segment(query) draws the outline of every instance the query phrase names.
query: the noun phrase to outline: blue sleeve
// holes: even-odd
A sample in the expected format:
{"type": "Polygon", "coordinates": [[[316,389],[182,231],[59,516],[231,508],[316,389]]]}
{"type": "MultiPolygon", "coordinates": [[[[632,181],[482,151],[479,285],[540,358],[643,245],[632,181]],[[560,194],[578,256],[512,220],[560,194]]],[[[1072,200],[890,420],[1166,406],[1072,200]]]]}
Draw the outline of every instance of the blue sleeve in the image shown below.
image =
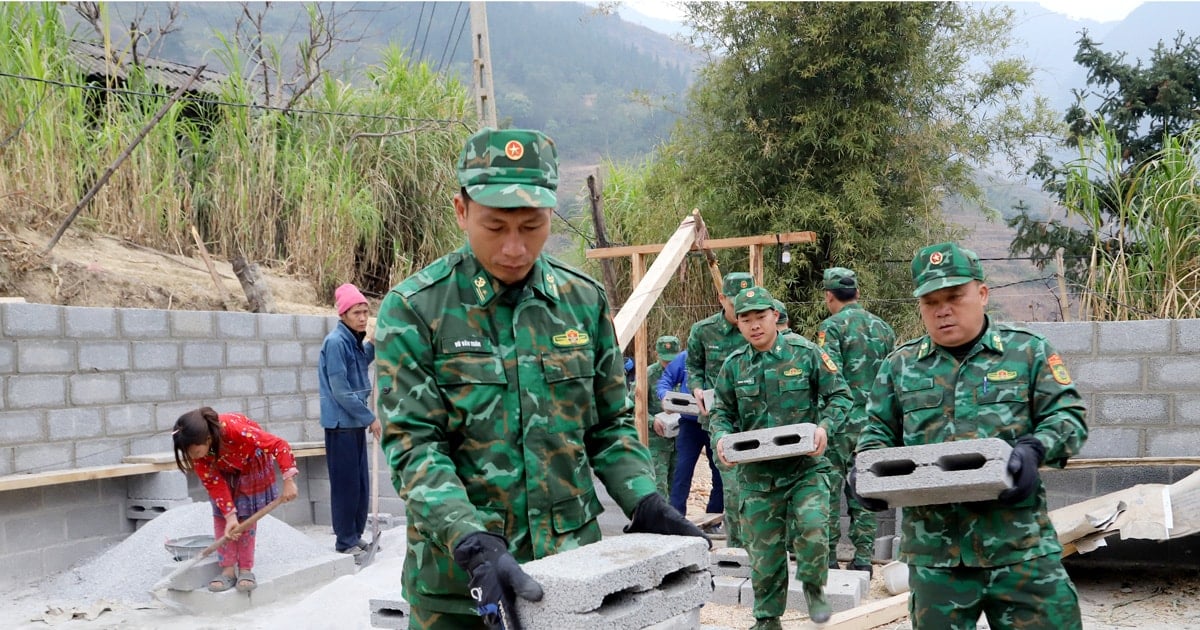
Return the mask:
{"type": "Polygon", "coordinates": [[[363,347],[366,356],[368,364],[374,362],[375,356],[375,345],[370,341],[366,341],[363,347]]]}
{"type": "Polygon", "coordinates": [[[680,353],[680,354],[668,364],[658,382],[656,388],[657,397],[661,400],[668,392],[676,390],[679,386],[685,383],[687,379],[686,362],[687,352],[680,353]]]}

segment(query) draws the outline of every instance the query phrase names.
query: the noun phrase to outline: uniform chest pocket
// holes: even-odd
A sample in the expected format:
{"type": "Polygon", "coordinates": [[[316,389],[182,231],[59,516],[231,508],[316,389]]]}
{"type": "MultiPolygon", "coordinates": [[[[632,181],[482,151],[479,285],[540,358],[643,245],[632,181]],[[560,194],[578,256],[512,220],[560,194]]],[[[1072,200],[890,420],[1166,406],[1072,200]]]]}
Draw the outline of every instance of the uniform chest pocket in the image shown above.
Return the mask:
{"type": "Polygon", "coordinates": [[[742,385],[735,385],[734,390],[738,414],[743,425],[736,430],[746,430],[747,423],[758,413],[761,399],[761,386],[757,383],[742,385]]]}
{"type": "Polygon", "coordinates": [[[925,409],[938,407],[942,404],[943,390],[934,386],[933,378],[927,379],[916,379],[902,383],[899,393],[899,398],[902,409],[906,414],[925,409]]]}
{"type": "Polygon", "coordinates": [[[594,363],[594,352],[588,348],[568,351],[544,353],[541,358],[543,373],[548,384],[552,384],[577,379],[591,379],[595,376],[594,363]]]}
{"type": "Polygon", "coordinates": [[[1018,404],[1023,405],[1027,403],[1029,398],[1028,393],[1029,385],[1027,381],[1019,380],[997,382],[989,381],[986,390],[978,390],[977,399],[978,404],[1018,404]]]}
{"type": "Polygon", "coordinates": [[[807,378],[794,377],[796,378],[782,378],[779,382],[779,389],[781,396],[787,401],[789,406],[798,410],[807,409],[811,406],[813,396],[811,384],[807,378]]]}

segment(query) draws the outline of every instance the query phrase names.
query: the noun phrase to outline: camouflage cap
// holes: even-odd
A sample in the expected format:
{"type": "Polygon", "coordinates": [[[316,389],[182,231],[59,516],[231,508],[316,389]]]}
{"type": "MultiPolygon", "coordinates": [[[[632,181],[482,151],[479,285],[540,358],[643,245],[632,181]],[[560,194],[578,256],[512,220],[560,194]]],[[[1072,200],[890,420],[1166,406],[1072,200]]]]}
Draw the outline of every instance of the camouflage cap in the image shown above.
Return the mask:
{"type": "Polygon", "coordinates": [[[681,343],[678,337],[669,335],[660,337],[656,340],[655,347],[656,352],[660,361],[669,361],[675,358],[680,352],[681,343]]]}
{"type": "Polygon", "coordinates": [[[553,141],[539,131],[519,129],[497,129],[485,127],[468,138],[460,154],[457,167],[458,181],[472,199],[482,205],[502,209],[531,207],[538,208],[553,208],[557,206],[558,165],[557,152],[553,141]]]}
{"type": "Polygon", "coordinates": [[[857,278],[855,272],[847,268],[841,267],[827,268],[823,273],[823,286],[826,290],[849,289],[857,289],[857,278]]]}
{"type": "Polygon", "coordinates": [[[977,254],[952,242],[946,242],[925,247],[917,253],[911,264],[911,268],[915,289],[913,293],[914,297],[919,297],[940,289],[962,285],[974,280],[984,280],[984,272],[977,254]]]}
{"type": "Polygon", "coordinates": [[[755,286],[755,283],[752,275],[745,272],[730,272],[723,277],[722,294],[727,297],[732,299],[738,295],[741,290],[755,286]]]}
{"type": "Polygon", "coordinates": [[[775,309],[775,300],[765,288],[754,286],[741,290],[734,299],[735,314],[771,309],[775,309]]]}
{"type": "Polygon", "coordinates": [[[775,310],[779,313],[778,324],[787,324],[789,320],[788,313],[785,304],[776,298],[773,302],[775,310]]]}

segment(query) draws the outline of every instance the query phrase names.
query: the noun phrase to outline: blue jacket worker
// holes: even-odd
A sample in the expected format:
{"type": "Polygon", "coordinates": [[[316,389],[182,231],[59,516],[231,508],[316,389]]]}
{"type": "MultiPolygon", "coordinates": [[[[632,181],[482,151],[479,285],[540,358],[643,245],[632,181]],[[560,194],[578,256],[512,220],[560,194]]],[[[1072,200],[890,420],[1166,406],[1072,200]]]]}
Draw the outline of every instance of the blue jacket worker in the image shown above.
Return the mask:
{"type": "MultiPolygon", "coordinates": [[[[681,414],[679,434],[676,438],[677,461],[675,474],[672,480],[670,491],[670,504],[682,514],[686,515],[686,504],[690,493],[693,474],[702,448],[705,452],[711,473],[712,487],[706,509],[706,513],[724,513],[724,499],[722,479],[713,459],[709,435],[701,426],[696,416],[681,414]]],[[[686,392],[687,374],[686,368],[687,350],[679,353],[667,366],[657,384],[656,391],[658,397],[661,401],[668,392],[686,392]]]]}

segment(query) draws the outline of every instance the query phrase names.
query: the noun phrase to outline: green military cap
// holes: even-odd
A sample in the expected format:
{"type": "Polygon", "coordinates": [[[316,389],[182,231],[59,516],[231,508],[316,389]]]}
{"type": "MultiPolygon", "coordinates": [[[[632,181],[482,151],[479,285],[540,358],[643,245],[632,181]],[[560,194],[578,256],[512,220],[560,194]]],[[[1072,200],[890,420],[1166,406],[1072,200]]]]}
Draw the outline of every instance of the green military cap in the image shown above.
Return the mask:
{"type": "Polygon", "coordinates": [[[733,298],[737,296],[741,290],[755,286],[755,283],[752,275],[745,272],[732,272],[725,275],[723,279],[722,290],[722,294],[729,298],[733,298]]]}
{"type": "Polygon", "coordinates": [[[847,268],[841,267],[827,268],[823,273],[823,287],[828,290],[847,289],[853,289],[857,288],[857,280],[855,272],[847,268]]]}
{"type": "Polygon", "coordinates": [[[738,314],[775,308],[775,300],[765,288],[754,286],[741,290],[737,295],[734,300],[735,313],[738,314]]]}
{"type": "Polygon", "coordinates": [[[460,154],[457,169],[458,180],[469,196],[479,204],[495,208],[553,208],[557,206],[558,164],[556,148],[552,140],[539,131],[519,129],[497,129],[485,127],[468,138],[460,154]]]}
{"type": "Polygon", "coordinates": [[[914,297],[919,297],[944,288],[962,285],[974,280],[984,280],[984,274],[982,266],[977,254],[952,242],[947,242],[925,247],[917,253],[912,262],[911,268],[915,289],[913,293],[914,297]]]}
{"type": "Polygon", "coordinates": [[[787,324],[789,320],[788,313],[785,305],[780,300],[776,299],[773,302],[774,309],[779,313],[778,324],[787,324]]]}
{"type": "Polygon", "coordinates": [[[679,338],[675,336],[668,335],[659,337],[656,341],[655,348],[659,359],[665,361],[669,361],[675,358],[679,354],[681,345],[679,338]]]}

